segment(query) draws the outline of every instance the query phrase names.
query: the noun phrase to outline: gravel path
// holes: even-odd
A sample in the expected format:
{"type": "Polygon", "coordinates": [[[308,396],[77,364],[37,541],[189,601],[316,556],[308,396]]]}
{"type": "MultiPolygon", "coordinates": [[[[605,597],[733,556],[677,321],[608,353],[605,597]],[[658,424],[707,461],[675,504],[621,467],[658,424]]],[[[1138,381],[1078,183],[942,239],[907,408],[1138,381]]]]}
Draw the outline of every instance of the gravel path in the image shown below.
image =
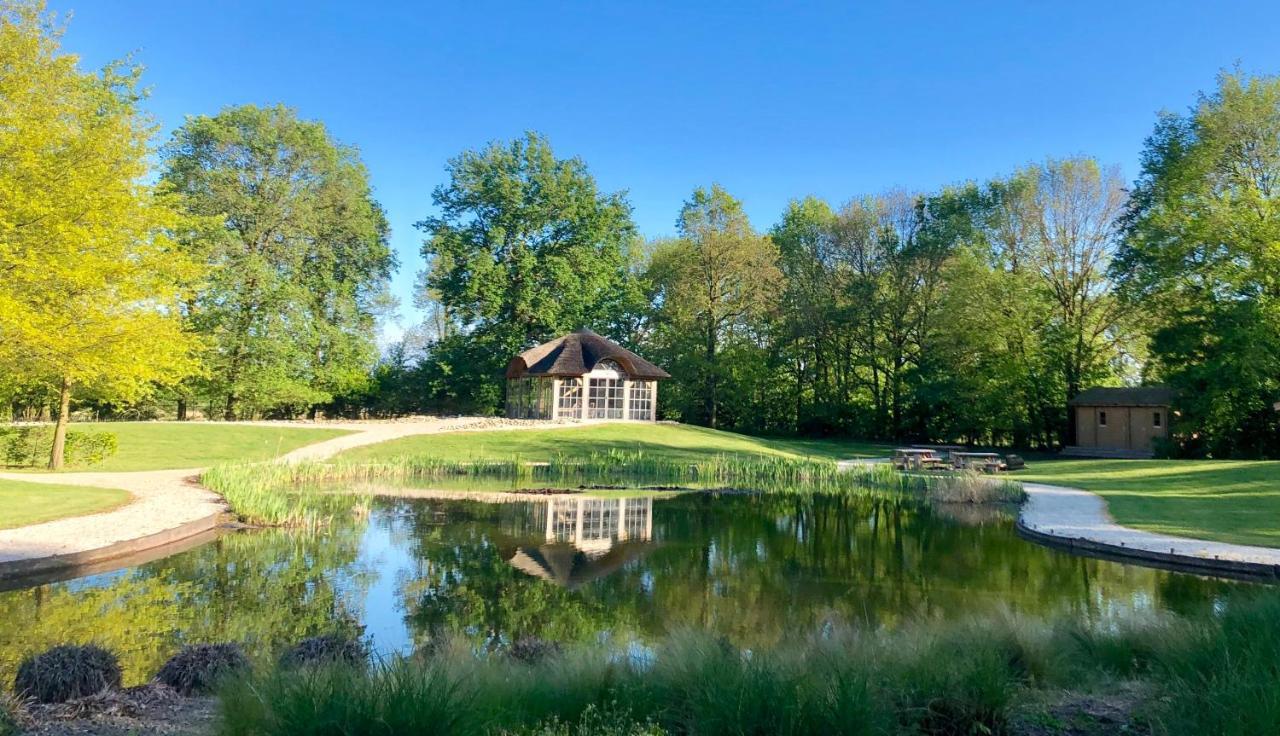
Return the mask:
{"type": "Polygon", "coordinates": [[[1119,553],[1138,551],[1167,556],[1189,558],[1198,561],[1224,561],[1273,566],[1280,565],[1280,549],[1199,540],[1143,531],[1116,524],[1107,510],[1106,502],[1101,496],[1084,490],[1036,483],[1023,483],[1029,499],[1021,509],[1019,524],[1028,530],[1067,541],[1082,540],[1112,547],[1119,553]]]}
{"type": "MultiPolygon", "coordinates": [[[[186,469],[131,472],[83,472],[48,474],[0,473],[0,478],[26,482],[93,486],[122,489],[131,493],[134,500],[119,509],[103,513],[67,518],[19,528],[0,531],[0,563],[32,560],[52,556],[87,553],[176,528],[227,511],[220,496],[199,486],[197,480],[203,468],[186,469]]],[[[279,461],[290,462],[322,460],[352,448],[415,435],[461,430],[475,431],[547,426],[548,422],[516,422],[486,418],[464,418],[456,418],[377,422],[336,422],[316,424],[245,422],[260,425],[345,429],[353,433],[298,448],[282,456],[279,461]]]]}

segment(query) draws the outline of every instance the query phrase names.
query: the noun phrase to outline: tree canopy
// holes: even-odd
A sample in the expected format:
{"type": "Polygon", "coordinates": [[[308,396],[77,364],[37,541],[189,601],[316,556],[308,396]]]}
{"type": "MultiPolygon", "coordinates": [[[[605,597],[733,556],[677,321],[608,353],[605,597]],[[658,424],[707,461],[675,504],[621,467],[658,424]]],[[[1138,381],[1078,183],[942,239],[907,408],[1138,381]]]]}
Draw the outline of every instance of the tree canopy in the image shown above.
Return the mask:
{"type": "Polygon", "coordinates": [[[58,423],[49,466],[60,468],[72,394],[90,391],[119,400],[137,399],[158,383],[173,383],[195,370],[194,341],[180,320],[179,307],[184,288],[200,271],[175,243],[174,234],[187,228],[168,192],[145,185],[153,126],[140,111],[139,69],[117,62],[96,73],[79,72],[76,57],[60,53],[61,28],[37,3],[0,5],[0,361],[12,374],[48,388],[59,397],[58,423]]]}
{"type": "Polygon", "coordinates": [[[436,353],[440,391],[466,406],[483,411],[494,411],[501,401],[500,371],[513,354],[559,334],[587,326],[607,333],[639,304],[640,292],[632,282],[630,265],[636,236],[630,206],[621,193],[602,193],[582,160],[557,158],[546,138],[530,132],[519,139],[460,154],[447,164],[448,182],[436,188],[431,199],[438,212],[416,224],[427,236],[421,251],[428,265],[420,279],[422,289],[440,308],[447,328],[436,353]]]}
{"type": "Polygon", "coordinates": [[[180,195],[188,213],[225,218],[225,227],[213,232],[199,232],[186,241],[187,252],[207,266],[210,276],[185,309],[191,329],[207,337],[206,372],[193,388],[197,396],[218,404],[228,420],[247,412],[297,412],[362,388],[377,357],[374,326],[387,281],[396,264],[388,244],[389,228],[381,206],[374,200],[367,172],[355,149],[336,143],[320,122],[300,120],[291,108],[246,106],[228,108],[216,115],[191,117],[163,150],[163,181],[180,195]]]}
{"type": "Polygon", "coordinates": [[[1280,415],[1273,406],[1280,398],[1280,76],[1250,78],[1238,73],[1224,73],[1214,94],[1203,96],[1186,115],[1163,114],[1144,149],[1142,170],[1125,221],[1125,242],[1116,267],[1126,298],[1146,313],[1151,323],[1151,372],[1177,389],[1180,412],[1173,426],[1186,452],[1249,456],[1280,453],[1280,415]]]}

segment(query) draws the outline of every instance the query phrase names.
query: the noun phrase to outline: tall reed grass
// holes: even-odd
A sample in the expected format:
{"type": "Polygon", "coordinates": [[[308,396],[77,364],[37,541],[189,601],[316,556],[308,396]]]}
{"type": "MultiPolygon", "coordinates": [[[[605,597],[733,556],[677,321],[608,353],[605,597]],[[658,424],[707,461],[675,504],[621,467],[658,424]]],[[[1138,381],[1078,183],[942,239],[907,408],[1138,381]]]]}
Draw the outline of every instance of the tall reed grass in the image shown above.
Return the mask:
{"type": "Polygon", "coordinates": [[[1225,615],[1191,619],[1151,616],[1087,626],[1074,619],[1036,621],[1005,614],[951,623],[919,621],[894,632],[833,626],[765,650],[743,650],[709,634],[682,630],[644,648],[579,647],[527,664],[498,652],[476,652],[457,642],[420,655],[359,667],[261,671],[251,678],[231,683],[221,694],[223,736],[290,734],[508,734],[512,733],[645,734],[998,734],[1011,733],[1026,705],[1066,691],[1103,696],[1137,682],[1146,695],[1128,706],[1130,723],[1157,735],[1280,733],[1280,597],[1272,593],[1258,601],[1243,595],[1227,602],[1225,615]]]}
{"type": "MultiPolygon", "coordinates": [[[[691,488],[722,488],[765,493],[846,493],[879,494],[944,502],[1017,502],[1023,498],[1020,483],[971,473],[939,474],[900,473],[887,464],[855,466],[844,470],[832,461],[770,457],[746,458],[734,455],[716,455],[693,463],[639,452],[612,451],[582,456],[557,458],[547,463],[528,463],[520,460],[461,462],[412,455],[376,463],[327,462],[237,464],[216,467],[204,473],[203,483],[223,495],[242,518],[255,523],[282,525],[315,525],[343,510],[344,503],[333,485],[375,482],[428,482],[433,479],[472,478],[500,479],[517,485],[571,488],[603,484],[621,484],[631,486],[677,486],[691,488]]],[[[354,498],[367,509],[367,496],[354,498]]]]}

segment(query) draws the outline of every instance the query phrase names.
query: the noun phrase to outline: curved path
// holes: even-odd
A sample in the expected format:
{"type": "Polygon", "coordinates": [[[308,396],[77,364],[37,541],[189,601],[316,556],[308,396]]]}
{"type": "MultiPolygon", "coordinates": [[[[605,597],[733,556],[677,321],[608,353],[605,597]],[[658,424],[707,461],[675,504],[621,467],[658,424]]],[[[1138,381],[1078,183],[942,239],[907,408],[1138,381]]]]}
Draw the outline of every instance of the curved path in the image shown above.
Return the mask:
{"type": "MultiPolygon", "coordinates": [[[[35,575],[134,554],[209,531],[223,523],[227,507],[220,496],[200,486],[197,479],[204,468],[130,472],[0,473],[0,478],[25,482],[91,486],[124,489],[134,497],[131,502],[113,511],[63,519],[0,531],[0,577],[35,575]]],[[[280,457],[276,461],[291,462],[326,459],[348,449],[414,435],[463,430],[510,429],[544,424],[529,422],[514,426],[480,418],[454,418],[399,422],[325,423],[314,427],[349,430],[349,434],[303,446],[280,457]]],[[[288,423],[245,422],[253,424],[302,428],[310,426],[288,423]]]]}
{"type": "Polygon", "coordinates": [[[1253,578],[1280,578],[1280,549],[1207,541],[1150,532],[1118,525],[1108,512],[1105,498],[1081,489],[1026,482],[1023,486],[1029,496],[1019,514],[1018,529],[1023,535],[1035,541],[1110,557],[1117,557],[1195,572],[1253,578]]]}

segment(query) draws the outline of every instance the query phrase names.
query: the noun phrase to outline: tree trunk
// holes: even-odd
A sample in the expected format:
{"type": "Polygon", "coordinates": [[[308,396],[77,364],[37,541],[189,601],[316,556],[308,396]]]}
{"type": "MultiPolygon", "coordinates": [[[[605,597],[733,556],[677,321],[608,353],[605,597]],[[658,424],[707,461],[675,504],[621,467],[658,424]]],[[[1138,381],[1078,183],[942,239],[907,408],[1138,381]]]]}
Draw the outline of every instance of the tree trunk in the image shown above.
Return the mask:
{"type": "Polygon", "coordinates": [[[55,427],[53,442],[49,464],[49,470],[59,470],[64,466],[65,446],[70,404],[71,388],[70,380],[65,377],[61,380],[59,410],[55,427]]]}
{"type": "Polygon", "coordinates": [[[234,393],[228,393],[224,410],[224,421],[234,421],[236,417],[235,411],[237,398],[234,393]]]}
{"type": "Polygon", "coordinates": [[[177,421],[185,421],[187,418],[187,402],[185,398],[179,398],[177,404],[177,421]]]}

